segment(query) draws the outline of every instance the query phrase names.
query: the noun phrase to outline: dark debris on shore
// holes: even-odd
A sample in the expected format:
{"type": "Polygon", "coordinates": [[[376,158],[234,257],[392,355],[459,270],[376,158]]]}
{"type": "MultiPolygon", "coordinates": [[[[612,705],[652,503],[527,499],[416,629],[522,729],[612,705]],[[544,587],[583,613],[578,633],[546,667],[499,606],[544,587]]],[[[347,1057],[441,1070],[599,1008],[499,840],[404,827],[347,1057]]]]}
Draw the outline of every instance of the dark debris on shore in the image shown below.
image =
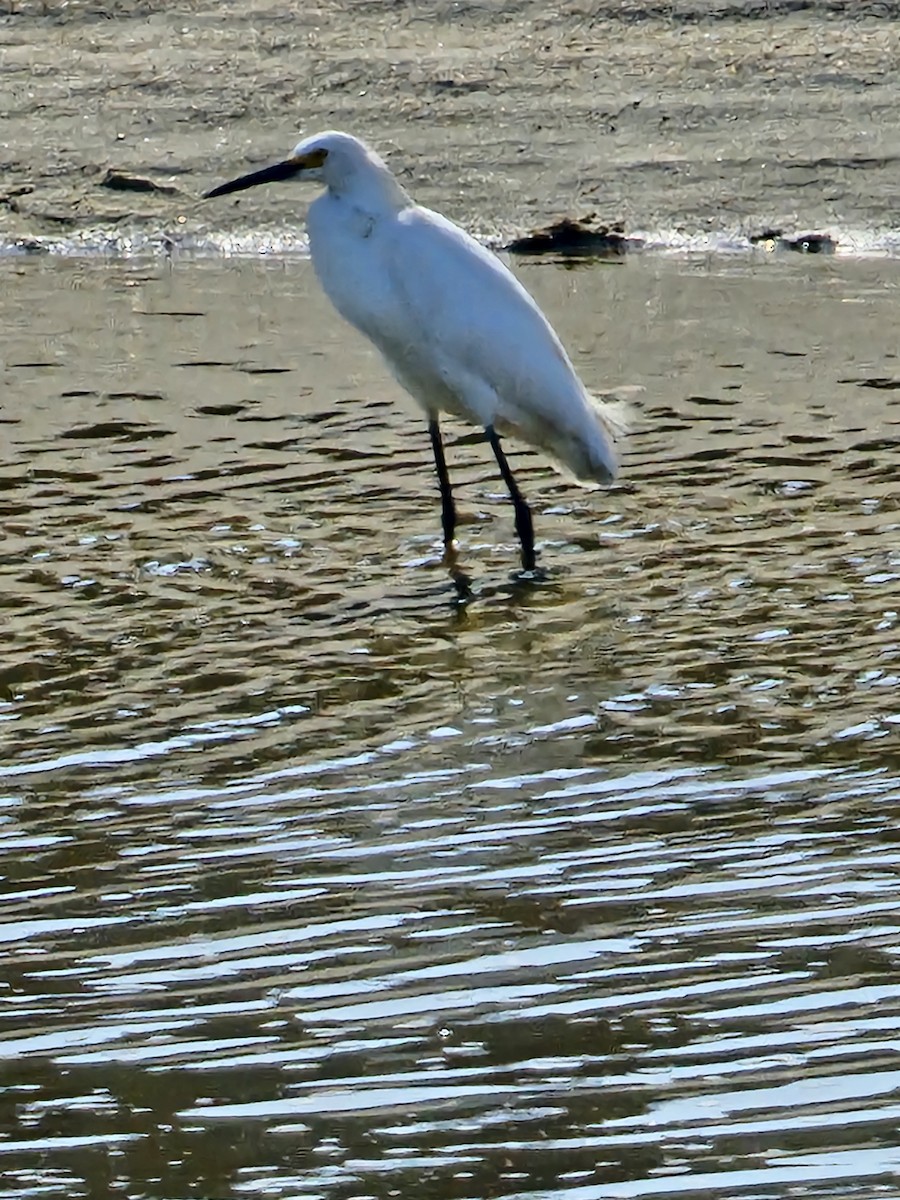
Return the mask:
{"type": "Polygon", "coordinates": [[[550,254],[562,257],[595,258],[618,258],[624,255],[628,248],[628,240],[622,222],[611,225],[596,224],[593,213],[581,218],[564,218],[514,239],[502,247],[509,252],[524,255],[539,255],[550,254]]]}

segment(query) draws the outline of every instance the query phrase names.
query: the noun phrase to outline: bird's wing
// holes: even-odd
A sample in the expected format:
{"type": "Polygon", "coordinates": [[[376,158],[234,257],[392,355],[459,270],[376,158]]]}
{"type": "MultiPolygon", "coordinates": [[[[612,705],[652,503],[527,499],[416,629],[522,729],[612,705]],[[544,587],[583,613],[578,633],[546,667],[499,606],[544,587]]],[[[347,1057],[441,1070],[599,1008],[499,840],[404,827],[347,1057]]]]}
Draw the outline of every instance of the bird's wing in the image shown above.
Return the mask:
{"type": "Polygon", "coordinates": [[[442,216],[420,208],[410,208],[401,213],[386,250],[393,287],[404,313],[404,324],[417,349],[440,369],[444,384],[451,387],[477,382],[511,404],[549,405],[573,388],[582,390],[563,348],[543,314],[520,283],[496,256],[442,216]]]}
{"type": "Polygon", "coordinates": [[[430,211],[412,207],[399,214],[391,237],[386,240],[384,270],[391,282],[389,290],[395,310],[388,322],[403,340],[385,352],[400,380],[428,409],[443,409],[515,435],[544,450],[579,481],[607,483],[616,473],[616,414],[587,394],[557,336],[535,302],[502,262],[456,226],[430,211]]]}

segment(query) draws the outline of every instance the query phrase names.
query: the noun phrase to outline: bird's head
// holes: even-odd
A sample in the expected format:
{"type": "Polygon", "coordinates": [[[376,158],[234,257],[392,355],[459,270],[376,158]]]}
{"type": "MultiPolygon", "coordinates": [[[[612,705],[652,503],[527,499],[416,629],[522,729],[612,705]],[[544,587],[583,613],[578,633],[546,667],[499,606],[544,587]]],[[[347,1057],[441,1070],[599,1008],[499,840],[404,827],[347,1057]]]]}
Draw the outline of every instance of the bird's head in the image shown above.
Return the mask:
{"type": "Polygon", "coordinates": [[[333,192],[339,194],[353,189],[385,194],[397,201],[408,202],[408,198],[381,158],[362,141],[346,133],[331,131],[311,136],[298,143],[288,158],[220,185],[207,192],[204,198],[212,198],[267,183],[288,180],[322,182],[333,192]]]}

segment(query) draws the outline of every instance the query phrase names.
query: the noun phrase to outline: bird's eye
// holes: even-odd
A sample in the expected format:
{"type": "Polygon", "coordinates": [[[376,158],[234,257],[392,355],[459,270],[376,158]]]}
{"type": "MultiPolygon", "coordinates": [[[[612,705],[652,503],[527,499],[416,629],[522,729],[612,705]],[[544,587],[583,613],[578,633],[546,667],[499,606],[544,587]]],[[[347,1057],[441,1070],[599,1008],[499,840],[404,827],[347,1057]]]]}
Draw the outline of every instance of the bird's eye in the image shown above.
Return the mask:
{"type": "Polygon", "coordinates": [[[298,158],[298,166],[305,168],[315,168],[321,166],[327,157],[328,153],[327,149],[321,148],[317,148],[298,158]]]}

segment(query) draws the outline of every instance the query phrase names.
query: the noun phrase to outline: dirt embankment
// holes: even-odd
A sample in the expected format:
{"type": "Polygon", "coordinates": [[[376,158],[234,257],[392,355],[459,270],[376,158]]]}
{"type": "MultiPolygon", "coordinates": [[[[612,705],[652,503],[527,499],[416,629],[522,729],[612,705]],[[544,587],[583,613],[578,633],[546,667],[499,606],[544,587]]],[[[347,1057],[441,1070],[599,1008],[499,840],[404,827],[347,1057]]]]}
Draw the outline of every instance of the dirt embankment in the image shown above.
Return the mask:
{"type": "Polygon", "coordinates": [[[92,229],[178,235],[296,226],[305,195],[286,187],[263,189],[251,198],[201,205],[196,198],[208,185],[286,152],[300,134],[334,126],[364,135],[386,154],[416,196],[488,236],[507,235],[564,215],[594,210],[602,221],[635,230],[896,229],[900,169],[900,3],[682,0],[669,3],[521,0],[366,2],[260,0],[224,5],[205,0],[160,3],[21,0],[0,5],[0,240],[73,236],[92,229]],[[132,178],[161,186],[133,190],[132,178]]]}

